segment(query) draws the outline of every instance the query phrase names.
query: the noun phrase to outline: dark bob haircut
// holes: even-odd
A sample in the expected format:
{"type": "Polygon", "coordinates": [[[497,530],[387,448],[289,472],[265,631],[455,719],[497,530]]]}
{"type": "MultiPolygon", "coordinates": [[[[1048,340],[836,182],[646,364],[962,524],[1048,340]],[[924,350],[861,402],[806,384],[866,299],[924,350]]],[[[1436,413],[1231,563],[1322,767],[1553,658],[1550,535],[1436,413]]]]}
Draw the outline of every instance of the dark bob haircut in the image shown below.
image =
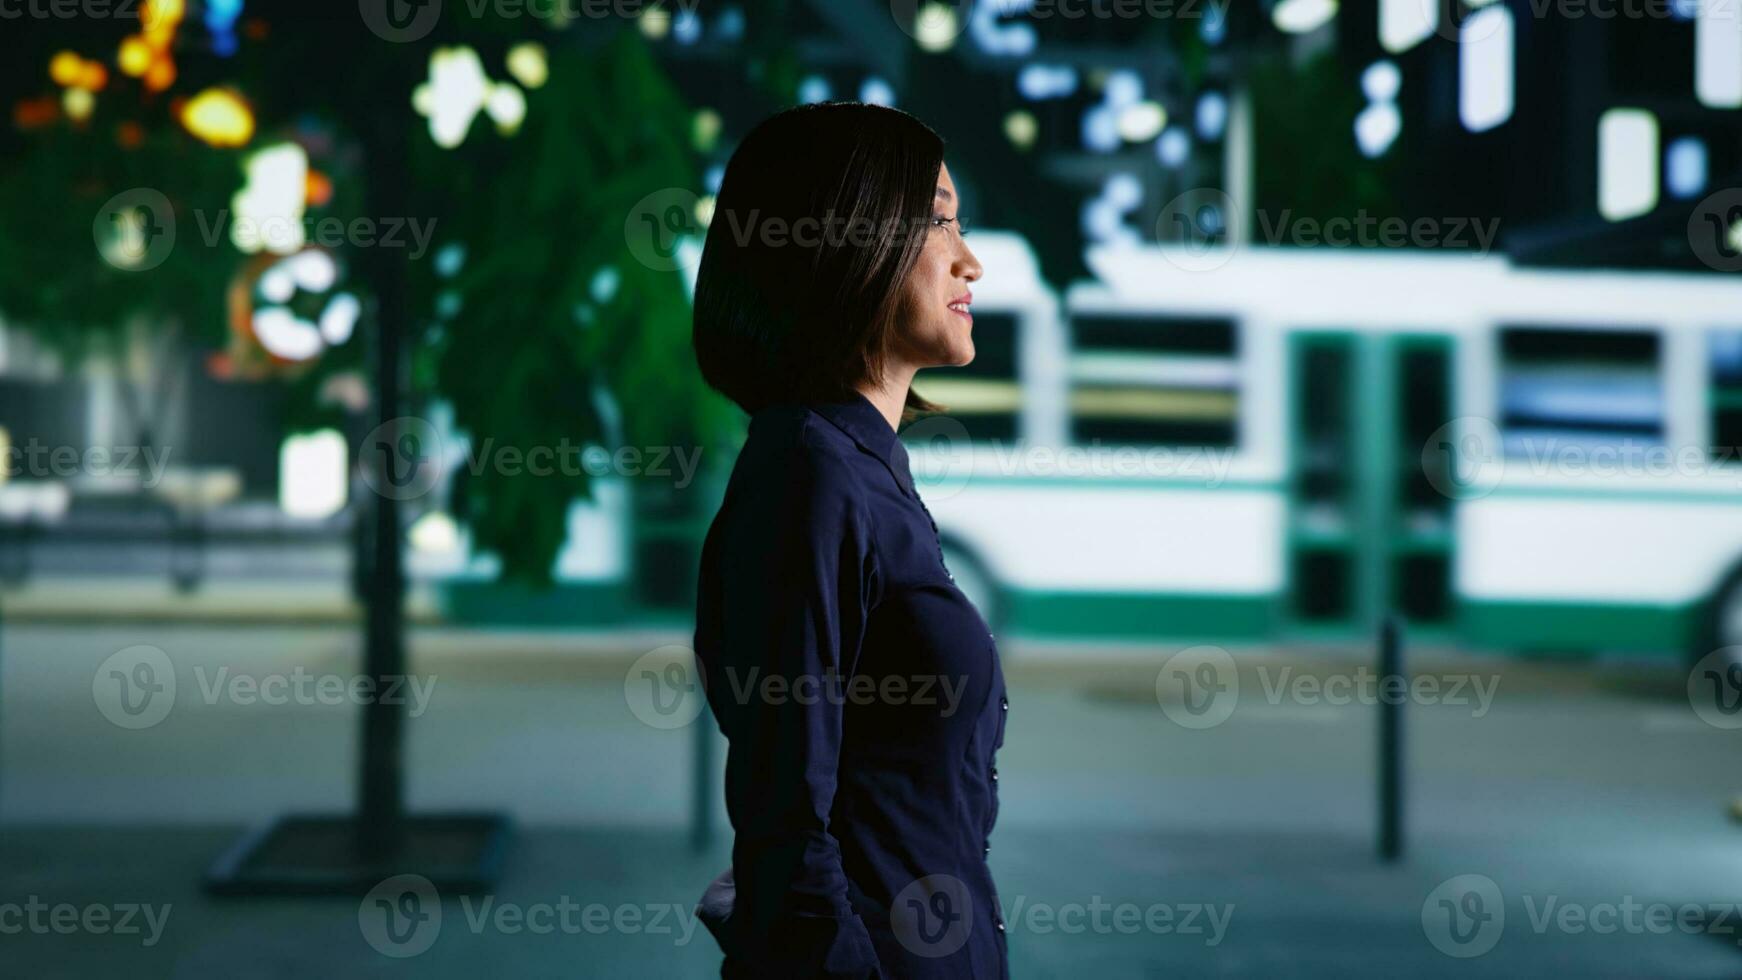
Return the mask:
{"type": "MultiPolygon", "coordinates": [[[[876,105],[844,102],[807,104],[783,111],[757,125],[734,151],[723,176],[696,277],[692,341],[703,378],[749,413],[775,403],[845,400],[862,382],[880,383],[895,330],[901,295],[930,227],[944,141],[923,123],[901,111],[876,105]]],[[[938,409],[909,390],[905,415],[938,409]]]]}

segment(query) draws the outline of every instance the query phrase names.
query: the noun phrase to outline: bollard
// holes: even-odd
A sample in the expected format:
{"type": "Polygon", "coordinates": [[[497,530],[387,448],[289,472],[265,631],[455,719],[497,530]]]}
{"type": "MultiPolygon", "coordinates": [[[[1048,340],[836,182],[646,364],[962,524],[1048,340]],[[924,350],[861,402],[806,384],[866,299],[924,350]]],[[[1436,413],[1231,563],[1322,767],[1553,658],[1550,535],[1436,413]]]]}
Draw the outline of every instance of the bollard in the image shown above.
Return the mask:
{"type": "Polygon", "coordinates": [[[694,731],[693,745],[691,846],[694,851],[701,852],[707,850],[714,838],[715,800],[718,790],[714,773],[714,757],[715,745],[711,709],[704,708],[701,714],[690,724],[694,731]]]}
{"type": "Polygon", "coordinates": [[[1403,803],[1403,703],[1407,699],[1387,697],[1384,692],[1400,687],[1388,683],[1393,676],[1401,679],[1401,689],[1407,690],[1408,681],[1403,660],[1402,621],[1396,614],[1389,614],[1382,619],[1379,638],[1379,685],[1378,792],[1378,850],[1381,861],[1394,862],[1400,858],[1404,850],[1403,803]]]}

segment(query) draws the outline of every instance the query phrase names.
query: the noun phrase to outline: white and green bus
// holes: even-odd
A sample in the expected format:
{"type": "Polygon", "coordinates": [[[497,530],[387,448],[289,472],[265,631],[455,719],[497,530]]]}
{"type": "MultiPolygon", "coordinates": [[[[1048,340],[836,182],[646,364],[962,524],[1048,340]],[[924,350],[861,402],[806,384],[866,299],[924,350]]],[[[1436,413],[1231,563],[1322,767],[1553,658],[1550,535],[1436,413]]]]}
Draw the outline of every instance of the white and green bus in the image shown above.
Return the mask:
{"type": "Polygon", "coordinates": [[[915,387],[951,411],[907,430],[917,478],[940,528],[955,578],[1000,628],[1035,636],[1261,641],[1362,638],[1385,612],[1402,613],[1415,633],[1472,646],[1544,653],[1703,651],[1742,640],[1742,283],[1709,274],[1540,271],[1470,254],[1256,248],[1108,247],[1087,255],[1095,279],[1053,296],[1021,238],[978,231],[973,243],[988,271],[975,290],[976,362],[964,368],[923,372],[915,387]]]}

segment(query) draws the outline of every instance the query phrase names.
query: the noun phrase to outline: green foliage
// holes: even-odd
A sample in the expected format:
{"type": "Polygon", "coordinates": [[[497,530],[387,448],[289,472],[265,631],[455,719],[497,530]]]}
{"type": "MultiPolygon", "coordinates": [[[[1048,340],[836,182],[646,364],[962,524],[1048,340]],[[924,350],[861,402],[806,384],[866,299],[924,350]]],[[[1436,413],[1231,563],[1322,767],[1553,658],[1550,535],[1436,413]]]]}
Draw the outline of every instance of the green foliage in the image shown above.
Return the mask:
{"type": "Polygon", "coordinates": [[[75,359],[102,347],[136,319],[161,328],[179,321],[198,338],[210,340],[223,336],[224,286],[241,260],[217,223],[242,178],[237,152],[211,150],[177,129],[145,129],[145,140],[137,149],[123,150],[114,142],[115,121],[101,107],[90,123],[75,127],[60,122],[32,135],[28,150],[0,172],[0,270],[0,310],[13,325],[31,330],[43,341],[75,359]],[[174,214],[175,245],[161,264],[146,271],[126,271],[108,263],[99,252],[95,225],[104,206],[115,194],[142,187],[164,194],[174,214]]]}
{"type": "Polygon", "coordinates": [[[1402,148],[1401,142],[1380,160],[1368,160],[1360,154],[1353,136],[1354,119],[1364,105],[1359,87],[1344,76],[1334,56],[1326,52],[1301,65],[1293,65],[1279,55],[1253,65],[1249,78],[1254,117],[1254,207],[1274,216],[1288,210],[1293,219],[1353,218],[1361,208],[1374,215],[1396,214],[1396,204],[1390,191],[1402,148]]]}
{"type": "MultiPolygon", "coordinates": [[[[581,444],[704,447],[704,460],[729,441],[738,413],[702,385],[689,345],[690,307],[678,272],[649,270],[628,254],[623,222],[644,195],[666,188],[698,189],[694,160],[684,141],[691,115],[634,32],[622,31],[594,51],[552,47],[549,84],[529,94],[525,126],[514,137],[498,137],[483,120],[458,151],[439,150],[425,136],[417,143],[416,184],[438,218],[437,241],[464,247],[465,263],[452,281],[439,278],[427,257],[414,272],[429,310],[457,300],[459,307],[424,339],[414,373],[453,404],[456,425],[478,446],[530,448],[581,444]],[[608,388],[621,413],[620,428],[600,410],[599,388],[608,388]],[[615,279],[615,290],[593,290],[600,275],[615,279]]],[[[563,541],[568,506],[593,488],[585,471],[537,475],[486,467],[467,478],[463,514],[478,546],[500,555],[505,576],[544,584],[563,541]]]]}

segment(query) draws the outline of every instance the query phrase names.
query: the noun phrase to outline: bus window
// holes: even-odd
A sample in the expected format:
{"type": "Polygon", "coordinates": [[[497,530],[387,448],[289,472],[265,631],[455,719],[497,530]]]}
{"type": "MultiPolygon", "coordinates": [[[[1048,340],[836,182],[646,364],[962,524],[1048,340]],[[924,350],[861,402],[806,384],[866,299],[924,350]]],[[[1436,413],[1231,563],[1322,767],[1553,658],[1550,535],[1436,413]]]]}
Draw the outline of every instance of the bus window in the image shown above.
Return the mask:
{"type": "Polygon", "coordinates": [[[1079,314],[1072,322],[1073,343],[1070,368],[1072,436],[1075,442],[1231,447],[1236,443],[1239,384],[1236,325],[1232,319],[1141,316],[1113,314],[1079,314]]]}
{"type": "Polygon", "coordinates": [[[1637,454],[1664,442],[1664,397],[1659,369],[1661,340],[1656,332],[1642,329],[1625,331],[1533,326],[1501,327],[1500,427],[1505,455],[1513,457],[1541,457],[1570,449],[1585,451],[1602,448],[1637,454]]]}
{"type": "Polygon", "coordinates": [[[1712,455],[1721,463],[1742,464],[1742,413],[1742,330],[1715,331],[1711,337],[1711,407],[1712,455]]]}
{"type": "Polygon", "coordinates": [[[921,395],[945,408],[944,414],[962,424],[973,442],[1012,442],[1016,440],[1021,399],[1018,374],[1018,333],[1020,322],[1016,312],[983,310],[976,308],[973,312],[974,359],[966,366],[928,370],[916,380],[914,387],[921,395]]]}

